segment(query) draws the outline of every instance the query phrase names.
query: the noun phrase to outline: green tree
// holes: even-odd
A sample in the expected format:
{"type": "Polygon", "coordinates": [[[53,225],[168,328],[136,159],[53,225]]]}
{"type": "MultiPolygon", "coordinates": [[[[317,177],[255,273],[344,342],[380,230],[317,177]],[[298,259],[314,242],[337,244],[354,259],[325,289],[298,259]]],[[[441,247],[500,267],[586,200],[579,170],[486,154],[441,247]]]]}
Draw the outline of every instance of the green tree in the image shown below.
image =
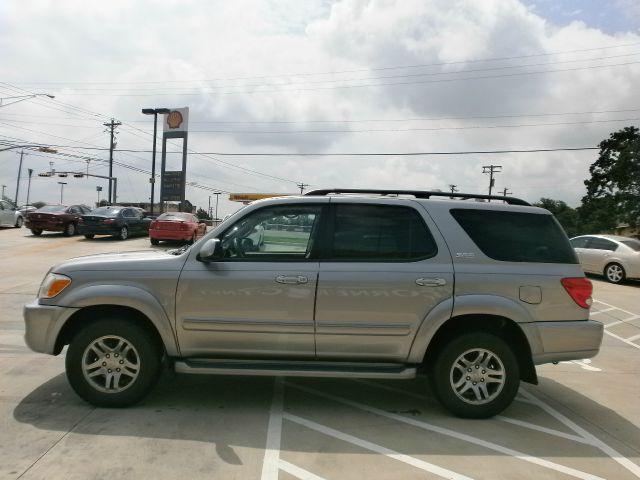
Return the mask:
{"type": "Polygon", "coordinates": [[[211,220],[211,218],[209,214],[202,208],[198,208],[196,214],[199,220],[211,220]]]}
{"type": "Polygon", "coordinates": [[[572,237],[582,233],[579,224],[578,211],[575,209],[569,206],[563,201],[546,198],[541,198],[539,201],[533,204],[534,206],[544,208],[554,214],[558,221],[562,226],[569,237],[572,237]]]}
{"type": "Polygon", "coordinates": [[[589,171],[592,177],[584,182],[587,188],[587,195],[583,197],[580,209],[580,217],[584,225],[594,229],[589,233],[596,233],[614,228],[620,223],[627,223],[632,226],[638,225],[640,218],[640,129],[631,126],[612,133],[608,139],[602,141],[599,145],[600,150],[598,159],[591,165],[589,171]]]}

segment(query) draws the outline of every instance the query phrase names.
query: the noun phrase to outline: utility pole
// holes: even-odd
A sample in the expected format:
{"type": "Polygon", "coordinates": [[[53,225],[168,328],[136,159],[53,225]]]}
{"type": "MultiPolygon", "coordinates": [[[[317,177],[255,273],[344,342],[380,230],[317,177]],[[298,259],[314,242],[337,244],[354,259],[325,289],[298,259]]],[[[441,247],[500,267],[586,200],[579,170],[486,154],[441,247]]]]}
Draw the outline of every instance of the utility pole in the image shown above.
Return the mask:
{"type": "Polygon", "coordinates": [[[455,187],[457,187],[457,185],[451,184],[449,184],[450,191],[452,194],[452,196],[449,198],[453,198],[453,195],[453,194],[458,192],[459,190],[455,187]]]}
{"type": "Polygon", "coordinates": [[[24,150],[21,150],[20,155],[20,160],[19,165],[18,176],[16,184],[16,190],[15,194],[14,203],[17,208],[18,204],[18,198],[20,179],[22,166],[24,153],[24,150]]]}
{"type": "Polygon", "coordinates": [[[26,204],[24,205],[29,205],[30,189],[31,180],[33,172],[33,169],[28,169],[28,186],[26,204]]]}
{"type": "Polygon", "coordinates": [[[2,199],[4,199],[5,193],[6,184],[5,186],[3,183],[2,188],[2,199]]]}
{"type": "MultiPolygon", "coordinates": [[[[104,123],[103,125],[109,128],[110,134],[110,141],[109,168],[109,174],[108,176],[113,178],[113,152],[115,148],[116,144],[115,139],[115,131],[116,127],[120,126],[122,122],[117,122],[113,119],[108,123],[104,123]]],[[[109,187],[108,198],[109,204],[115,203],[116,202],[115,191],[112,197],[112,182],[111,178],[109,180],[109,187]]]]}
{"type": "Polygon", "coordinates": [[[490,165],[488,166],[483,166],[483,174],[489,173],[490,175],[489,190],[489,195],[491,195],[492,191],[493,188],[495,184],[494,173],[499,173],[503,167],[499,165],[490,165]]]}
{"type": "MultiPolygon", "coordinates": [[[[513,194],[513,193],[511,190],[510,192],[506,186],[501,193],[502,193],[502,195],[506,197],[507,196],[513,194]]],[[[504,200],[503,203],[506,203],[504,200]]]]}
{"type": "Polygon", "coordinates": [[[309,185],[310,184],[301,183],[297,183],[297,185],[300,189],[300,194],[303,194],[303,192],[309,185]]]}

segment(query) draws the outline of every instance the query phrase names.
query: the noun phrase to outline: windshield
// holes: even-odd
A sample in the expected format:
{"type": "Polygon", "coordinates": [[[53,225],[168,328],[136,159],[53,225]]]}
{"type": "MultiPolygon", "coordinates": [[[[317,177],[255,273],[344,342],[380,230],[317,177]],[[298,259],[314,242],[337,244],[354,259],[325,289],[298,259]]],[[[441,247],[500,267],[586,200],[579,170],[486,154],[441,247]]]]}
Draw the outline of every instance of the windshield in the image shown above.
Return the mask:
{"type": "Polygon", "coordinates": [[[100,207],[95,209],[90,212],[90,215],[94,215],[110,217],[116,217],[119,213],[121,210],[120,208],[106,207],[100,207]]]}
{"type": "Polygon", "coordinates": [[[38,212],[62,212],[66,211],[67,207],[63,205],[47,205],[49,206],[44,206],[39,209],[38,212]]]}

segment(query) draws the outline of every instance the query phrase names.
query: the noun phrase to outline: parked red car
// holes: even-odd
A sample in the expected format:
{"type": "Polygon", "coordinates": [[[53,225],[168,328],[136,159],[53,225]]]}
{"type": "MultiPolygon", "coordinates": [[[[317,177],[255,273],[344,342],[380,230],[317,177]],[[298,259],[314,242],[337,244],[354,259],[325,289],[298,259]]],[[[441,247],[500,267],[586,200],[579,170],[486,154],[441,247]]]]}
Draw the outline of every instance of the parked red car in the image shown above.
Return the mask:
{"type": "Polygon", "coordinates": [[[90,212],[91,210],[87,205],[73,205],[69,206],[63,205],[48,205],[27,214],[25,226],[31,230],[32,234],[38,236],[44,231],[54,231],[63,232],[67,236],[74,236],[77,232],[78,222],[81,216],[90,212]]]}
{"type": "Polygon", "coordinates": [[[152,245],[158,245],[161,240],[184,241],[192,244],[206,233],[206,224],[202,222],[194,215],[188,213],[172,212],[168,212],[161,215],[156,219],[151,222],[149,229],[149,236],[152,245]]]}

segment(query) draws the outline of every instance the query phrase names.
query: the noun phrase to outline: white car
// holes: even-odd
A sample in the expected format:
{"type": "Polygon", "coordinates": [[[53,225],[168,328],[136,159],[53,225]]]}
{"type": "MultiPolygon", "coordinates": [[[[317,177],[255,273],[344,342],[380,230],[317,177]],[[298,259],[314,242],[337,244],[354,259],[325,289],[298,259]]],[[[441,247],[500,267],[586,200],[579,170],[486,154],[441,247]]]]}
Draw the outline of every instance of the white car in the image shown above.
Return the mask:
{"type": "Polygon", "coordinates": [[[24,217],[22,213],[18,210],[15,207],[12,203],[5,200],[1,200],[0,203],[0,226],[5,227],[14,227],[18,228],[22,227],[24,221],[24,217]]]}
{"type": "Polygon", "coordinates": [[[610,283],[620,283],[626,279],[640,279],[640,240],[627,237],[611,235],[585,235],[572,238],[570,242],[577,254],[584,271],[588,273],[603,275],[610,283]]]}

